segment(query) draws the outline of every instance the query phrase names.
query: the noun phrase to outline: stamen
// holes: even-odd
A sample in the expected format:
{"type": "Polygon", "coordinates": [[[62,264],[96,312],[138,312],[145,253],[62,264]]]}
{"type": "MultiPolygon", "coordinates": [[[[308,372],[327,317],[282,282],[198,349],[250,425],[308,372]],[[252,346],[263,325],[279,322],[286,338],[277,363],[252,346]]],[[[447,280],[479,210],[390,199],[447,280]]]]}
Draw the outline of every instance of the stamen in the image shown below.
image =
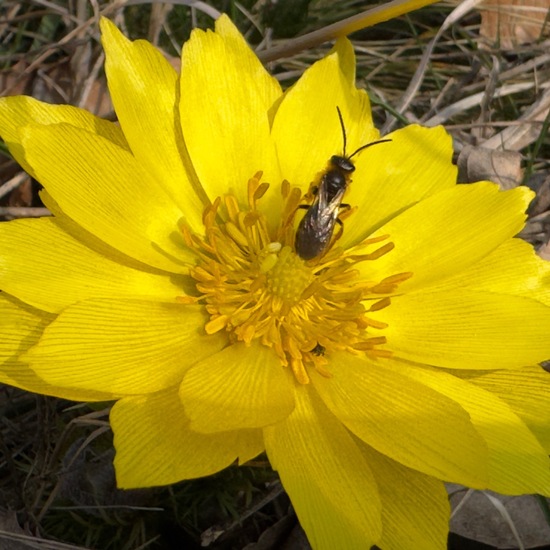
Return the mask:
{"type": "Polygon", "coordinates": [[[398,274],[385,278],[378,284],[371,288],[371,292],[382,294],[389,294],[395,292],[399,284],[411,278],[413,274],[410,272],[407,272],[398,274]]]}
{"type": "Polygon", "coordinates": [[[291,367],[294,374],[298,382],[303,385],[307,384],[311,381],[307,373],[304,365],[302,361],[294,358],[291,362],[291,367]]]}
{"type": "Polygon", "coordinates": [[[386,335],[379,333],[389,326],[369,315],[391,306],[391,297],[400,284],[413,275],[407,272],[392,274],[378,281],[368,281],[360,276],[366,270],[356,268],[357,263],[375,261],[395,248],[387,234],[365,240],[347,251],[333,245],[325,255],[305,263],[294,251],[296,225],[295,216],[302,199],[302,192],[284,180],[281,185],[281,195],[284,201],[279,226],[274,228],[261,208],[261,200],[267,193],[269,185],[261,181],[262,173],[258,172],[248,182],[247,207],[243,208],[235,196],[229,194],[207,206],[203,212],[204,236],[195,235],[184,223],[181,228],[185,245],[195,252],[198,263],[189,270],[200,296],[177,296],[178,304],[203,304],[211,319],[204,326],[207,335],[227,331],[229,343],[239,341],[249,344],[256,340],[273,350],[283,366],[291,369],[298,384],[307,384],[310,380],[308,369],[313,368],[326,379],[332,376],[325,366],[330,363],[331,353],[345,351],[378,359],[391,356],[391,350],[379,348],[387,343],[386,335]]]}
{"type": "Polygon", "coordinates": [[[387,243],[378,249],[369,254],[355,255],[349,257],[355,261],[372,261],[380,258],[391,251],[395,247],[394,243],[390,242],[391,243],[387,243]]]}
{"type": "Polygon", "coordinates": [[[249,243],[247,239],[232,222],[227,222],[225,227],[230,237],[237,243],[243,247],[247,247],[249,243]]]}
{"type": "Polygon", "coordinates": [[[254,203],[262,198],[267,191],[269,187],[269,184],[264,182],[264,183],[260,184],[253,194],[254,202],[254,203]]]}
{"type": "Polygon", "coordinates": [[[359,342],[353,345],[353,348],[357,350],[364,351],[373,349],[376,346],[381,345],[386,343],[386,337],[372,337],[374,338],[369,338],[361,342],[359,342]]]}
{"type": "Polygon", "coordinates": [[[386,297],[370,305],[369,309],[366,311],[372,312],[381,310],[387,307],[391,304],[391,301],[389,297],[386,297]]]}
{"type": "Polygon", "coordinates": [[[381,330],[388,328],[389,325],[386,323],[369,318],[364,318],[365,324],[365,328],[369,327],[369,326],[376,329],[381,330]]]}
{"type": "Polygon", "coordinates": [[[217,317],[206,323],[205,327],[205,331],[209,334],[213,334],[221,330],[226,327],[229,318],[225,315],[221,315],[217,317]]]}

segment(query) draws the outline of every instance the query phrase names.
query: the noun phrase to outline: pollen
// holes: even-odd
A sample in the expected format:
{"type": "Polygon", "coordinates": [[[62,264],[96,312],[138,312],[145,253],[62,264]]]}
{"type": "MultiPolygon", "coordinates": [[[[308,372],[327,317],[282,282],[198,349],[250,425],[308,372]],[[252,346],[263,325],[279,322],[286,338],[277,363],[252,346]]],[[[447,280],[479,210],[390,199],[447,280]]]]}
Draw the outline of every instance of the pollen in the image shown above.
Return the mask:
{"type": "Polygon", "coordinates": [[[196,253],[197,263],[189,270],[197,290],[197,297],[178,298],[179,303],[202,303],[210,318],[204,328],[207,334],[226,331],[229,343],[243,342],[247,346],[255,340],[272,349],[284,366],[291,369],[298,383],[306,385],[309,381],[308,369],[313,368],[326,377],[331,376],[325,368],[332,352],[344,350],[354,354],[364,354],[374,357],[388,357],[392,353],[385,347],[386,339],[381,333],[387,326],[368,315],[392,305],[390,295],[399,284],[410,277],[410,273],[393,274],[380,281],[361,281],[356,266],[359,262],[373,261],[393,250],[393,244],[387,235],[363,241],[360,255],[334,246],[321,258],[305,262],[294,252],[295,218],[302,196],[299,188],[291,188],[287,181],[282,184],[282,207],[279,224],[274,228],[260,205],[270,187],[265,183],[260,183],[262,174],[258,173],[248,181],[247,206],[243,207],[234,195],[229,194],[214,201],[203,213],[204,235],[197,235],[184,225],[182,231],[186,245],[196,253]]]}

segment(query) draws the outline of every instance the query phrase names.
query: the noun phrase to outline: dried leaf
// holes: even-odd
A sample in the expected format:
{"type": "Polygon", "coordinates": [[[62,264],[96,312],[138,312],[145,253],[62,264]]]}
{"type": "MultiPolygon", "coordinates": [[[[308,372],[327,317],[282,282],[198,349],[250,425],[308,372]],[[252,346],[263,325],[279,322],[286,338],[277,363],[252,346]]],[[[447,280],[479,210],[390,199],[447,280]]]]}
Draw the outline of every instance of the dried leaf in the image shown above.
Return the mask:
{"type": "Polygon", "coordinates": [[[515,46],[532,42],[550,34],[550,30],[547,21],[549,7],[548,0],[486,0],[478,6],[482,19],[480,31],[480,35],[491,45],[498,43],[502,48],[511,49],[515,46]]]}
{"type": "Polygon", "coordinates": [[[521,155],[513,151],[497,151],[481,147],[465,146],[462,150],[458,157],[459,179],[460,182],[473,182],[487,180],[495,182],[504,190],[515,188],[521,183],[523,175],[521,167],[521,155]]]}

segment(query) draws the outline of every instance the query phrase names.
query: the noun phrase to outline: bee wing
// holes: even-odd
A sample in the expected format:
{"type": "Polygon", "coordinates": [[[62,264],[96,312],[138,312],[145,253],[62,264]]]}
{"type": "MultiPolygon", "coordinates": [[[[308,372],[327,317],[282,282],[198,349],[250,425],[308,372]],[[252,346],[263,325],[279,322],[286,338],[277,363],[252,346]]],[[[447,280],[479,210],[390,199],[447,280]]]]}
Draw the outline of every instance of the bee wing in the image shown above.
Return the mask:
{"type": "Polygon", "coordinates": [[[328,201],[327,193],[325,188],[321,187],[317,196],[311,208],[317,205],[317,216],[322,224],[329,224],[332,220],[332,226],[338,217],[340,205],[341,205],[346,189],[344,188],[340,189],[332,199],[333,200],[328,201]]]}
{"type": "Polygon", "coordinates": [[[307,211],[299,225],[296,237],[296,249],[299,255],[304,259],[310,259],[322,253],[326,248],[330,242],[339,212],[339,208],[345,192],[344,188],[336,194],[331,201],[327,201],[327,195],[325,190],[322,186],[313,203],[307,211]]]}

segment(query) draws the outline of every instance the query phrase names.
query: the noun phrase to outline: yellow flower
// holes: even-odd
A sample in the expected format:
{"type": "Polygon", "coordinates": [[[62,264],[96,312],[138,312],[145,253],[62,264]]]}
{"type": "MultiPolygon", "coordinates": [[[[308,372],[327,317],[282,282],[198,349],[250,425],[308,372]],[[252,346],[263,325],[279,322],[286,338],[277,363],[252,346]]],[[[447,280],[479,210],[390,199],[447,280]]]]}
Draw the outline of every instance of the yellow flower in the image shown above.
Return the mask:
{"type": "Polygon", "coordinates": [[[214,32],[195,31],[183,50],[180,76],[147,41],[130,42],[107,20],[101,21],[109,86],[120,126],[73,107],[47,105],[23,96],[0,101],[0,131],[18,162],[45,186],[43,197],[55,217],[0,223],[0,308],[2,381],[22,388],[77,400],[117,400],[111,414],[117,452],[115,465],[121,488],[159,485],[212,474],[238,460],[241,464],[265,451],[278,472],[314,548],[428,549],[445,549],[449,510],[442,480],[512,494],[538,492],[550,496],[549,378],[536,364],[549,357],[550,269],[515,235],[522,227],[531,193],[522,188],[501,193],[494,184],[457,185],[450,138],[443,129],[410,126],[387,136],[392,141],[364,149],[353,158],[356,167],[342,211],[344,233],[327,251],[306,262],[295,253],[295,229],[318,184],[332,154],[342,154],[343,138],[336,107],[342,111],[349,153],[377,139],[366,93],[354,87],[354,50],[344,39],[284,94],[227,18],[221,17],[214,32]]]}

